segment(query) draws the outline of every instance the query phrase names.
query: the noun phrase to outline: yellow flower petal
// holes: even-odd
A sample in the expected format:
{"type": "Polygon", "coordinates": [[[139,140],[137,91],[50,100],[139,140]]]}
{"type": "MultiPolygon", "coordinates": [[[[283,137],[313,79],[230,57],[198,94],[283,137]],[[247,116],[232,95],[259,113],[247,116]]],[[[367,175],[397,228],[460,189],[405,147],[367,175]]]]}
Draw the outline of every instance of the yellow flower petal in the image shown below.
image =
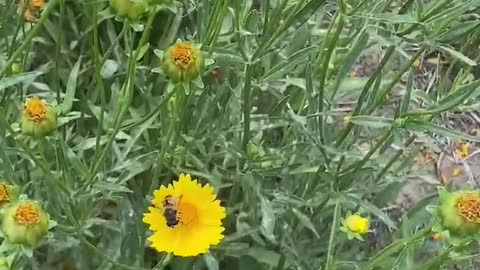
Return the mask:
{"type": "Polygon", "coordinates": [[[186,174],[181,174],[178,181],[174,181],[171,185],[161,187],[153,193],[154,197],[152,201],[153,207],[149,207],[149,212],[145,214],[143,219],[144,223],[149,224],[149,229],[154,233],[148,240],[152,243],[151,246],[160,252],[172,253],[178,256],[195,256],[207,252],[212,245],[217,245],[223,238],[224,227],[222,225],[222,220],[226,215],[225,208],[220,205],[220,201],[216,199],[213,187],[207,184],[203,186],[196,180],[192,180],[190,175],[186,174]],[[169,210],[167,213],[165,209],[169,210]]]}

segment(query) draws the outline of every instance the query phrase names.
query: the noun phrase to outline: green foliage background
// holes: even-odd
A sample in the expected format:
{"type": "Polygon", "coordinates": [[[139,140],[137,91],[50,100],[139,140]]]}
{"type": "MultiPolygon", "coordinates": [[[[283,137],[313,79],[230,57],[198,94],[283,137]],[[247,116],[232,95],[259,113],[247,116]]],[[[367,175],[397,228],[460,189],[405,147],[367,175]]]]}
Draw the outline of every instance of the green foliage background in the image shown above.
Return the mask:
{"type": "Polygon", "coordinates": [[[480,83],[475,74],[480,36],[478,0],[337,0],[183,0],[171,5],[150,4],[150,12],[134,23],[116,18],[106,1],[50,0],[36,24],[25,23],[17,1],[0,0],[0,177],[22,187],[22,191],[42,203],[58,224],[32,256],[27,253],[16,258],[14,269],[207,269],[327,269],[441,269],[458,263],[462,269],[474,269],[474,249],[465,250],[449,258],[447,244],[430,241],[422,226],[428,226],[430,219],[424,208],[435,196],[430,196],[395,218],[387,210],[399,189],[420,172],[411,170],[413,159],[420,150],[422,137],[430,136],[438,148],[452,139],[466,139],[477,143],[479,138],[449,125],[447,119],[451,114],[476,110],[480,83]],[[153,190],[175,179],[179,173],[188,173],[214,186],[228,211],[224,241],[205,255],[188,259],[174,258],[167,267],[161,264],[163,256],[151,250],[145,240],[149,233],[141,220],[153,190]],[[200,82],[173,85],[159,68],[163,51],[179,39],[200,43],[208,64],[200,82]],[[42,96],[61,110],[60,125],[54,136],[34,140],[21,135],[17,121],[25,98],[32,95],[42,96]],[[348,211],[359,212],[371,219],[372,229],[363,242],[350,240],[339,229],[341,219],[348,211]],[[426,79],[429,91],[417,84],[417,59],[432,65],[431,76],[426,79]],[[367,71],[359,77],[349,75],[360,63],[367,71]]]}

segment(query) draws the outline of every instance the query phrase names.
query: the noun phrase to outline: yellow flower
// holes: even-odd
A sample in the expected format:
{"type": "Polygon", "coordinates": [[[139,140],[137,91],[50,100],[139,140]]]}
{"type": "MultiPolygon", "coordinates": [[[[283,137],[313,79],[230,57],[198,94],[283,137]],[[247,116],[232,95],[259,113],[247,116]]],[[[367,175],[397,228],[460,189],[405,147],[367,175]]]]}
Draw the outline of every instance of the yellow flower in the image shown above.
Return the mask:
{"type": "Polygon", "coordinates": [[[163,65],[162,67],[165,73],[169,76],[171,80],[175,82],[182,81],[190,81],[196,78],[200,75],[203,70],[204,66],[204,59],[199,48],[199,45],[188,42],[179,42],[168,48],[164,56],[163,61],[163,65]]]}
{"type": "Polygon", "coordinates": [[[345,225],[348,230],[354,233],[360,234],[364,234],[368,233],[369,229],[369,220],[366,218],[361,217],[360,215],[354,214],[352,215],[347,215],[346,219],[345,220],[345,225]]]}
{"type": "Polygon", "coordinates": [[[153,206],[148,208],[150,213],[144,214],[143,222],[150,225],[149,228],[154,234],[147,239],[152,243],[151,246],[160,252],[165,252],[184,257],[195,256],[207,252],[210,246],[218,244],[224,237],[222,233],[225,229],[222,225],[222,220],[226,215],[225,208],[220,205],[220,201],[216,199],[213,188],[207,184],[203,186],[195,180],[192,181],[190,175],[181,174],[178,181],[175,181],[167,187],[163,186],[154,192],[153,206]]]}
{"type": "Polygon", "coordinates": [[[457,167],[455,168],[454,168],[452,173],[454,177],[456,177],[460,175],[462,171],[461,168],[457,167]]]}
{"type": "Polygon", "coordinates": [[[435,232],[432,236],[432,238],[434,241],[438,241],[442,239],[442,237],[441,233],[436,232],[436,234],[435,232]]]}
{"type": "Polygon", "coordinates": [[[28,200],[20,201],[13,205],[7,208],[3,216],[1,227],[4,234],[11,243],[25,245],[33,247],[37,245],[42,238],[47,234],[48,230],[49,217],[47,213],[42,209],[38,203],[28,200]]]}
{"type": "Polygon", "coordinates": [[[464,159],[470,155],[470,144],[460,140],[456,142],[456,146],[455,153],[459,156],[464,159]]]}
{"type": "Polygon", "coordinates": [[[21,5],[21,6],[23,10],[24,3],[28,3],[28,5],[25,9],[24,17],[25,21],[34,23],[37,20],[38,12],[45,7],[46,4],[44,0],[22,0],[20,1],[21,5]]]}
{"type": "Polygon", "coordinates": [[[39,137],[49,135],[56,129],[57,125],[57,116],[55,110],[48,105],[46,101],[42,100],[35,96],[26,100],[22,114],[21,119],[21,128],[23,133],[27,135],[39,137]]]}

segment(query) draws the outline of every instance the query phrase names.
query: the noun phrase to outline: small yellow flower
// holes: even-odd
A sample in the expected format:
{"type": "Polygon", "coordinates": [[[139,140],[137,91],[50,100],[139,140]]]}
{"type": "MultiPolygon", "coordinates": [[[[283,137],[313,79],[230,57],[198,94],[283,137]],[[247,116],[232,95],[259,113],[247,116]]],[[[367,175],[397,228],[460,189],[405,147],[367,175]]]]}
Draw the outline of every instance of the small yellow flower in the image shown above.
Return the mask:
{"type": "Polygon", "coordinates": [[[55,110],[49,106],[47,102],[36,97],[32,97],[27,99],[25,103],[21,118],[21,128],[23,133],[30,136],[34,136],[39,137],[49,135],[56,129],[57,125],[57,116],[55,110]]]}
{"type": "Polygon", "coordinates": [[[220,201],[216,199],[213,188],[207,184],[203,186],[195,180],[192,181],[190,175],[181,174],[178,181],[175,181],[167,187],[163,186],[154,192],[153,206],[148,208],[149,212],[144,214],[143,222],[150,225],[149,228],[154,234],[147,239],[152,243],[151,246],[160,252],[172,253],[177,256],[184,256],[182,257],[195,256],[207,252],[210,246],[218,244],[224,237],[222,233],[225,229],[222,225],[222,220],[226,215],[225,208],[220,205],[220,201]]]}
{"type": "Polygon", "coordinates": [[[463,141],[457,141],[456,146],[455,153],[459,156],[464,159],[470,155],[470,144],[463,141]]]}
{"type": "Polygon", "coordinates": [[[169,76],[171,80],[175,82],[182,81],[190,81],[196,78],[200,75],[203,70],[204,66],[204,59],[199,48],[199,45],[188,42],[179,42],[168,48],[164,56],[163,61],[163,65],[162,67],[165,73],[169,76]]]}
{"type": "Polygon", "coordinates": [[[460,175],[462,171],[461,168],[457,167],[453,169],[452,175],[455,177],[459,176],[460,175]]]}
{"type": "Polygon", "coordinates": [[[344,120],[344,124],[348,124],[351,120],[352,117],[349,113],[348,115],[345,115],[343,119],[344,120]]]}
{"type": "Polygon", "coordinates": [[[438,241],[442,239],[442,237],[441,233],[436,232],[436,234],[435,232],[432,236],[432,238],[434,241],[438,241]]]}
{"type": "Polygon", "coordinates": [[[20,201],[6,209],[2,221],[1,228],[4,234],[11,243],[25,245],[33,247],[37,245],[42,238],[47,234],[49,217],[47,213],[35,202],[26,200],[24,201],[20,201]]]}
{"type": "Polygon", "coordinates": [[[369,231],[369,220],[368,218],[364,218],[357,214],[353,214],[349,211],[346,216],[341,222],[342,222],[342,227],[341,225],[340,230],[346,233],[348,238],[350,240],[354,238],[363,241],[362,235],[368,233],[369,231]]]}
{"type": "Polygon", "coordinates": [[[368,233],[369,229],[369,220],[366,218],[364,218],[359,215],[354,214],[346,217],[345,222],[346,227],[353,233],[364,234],[368,233]]]}
{"type": "Polygon", "coordinates": [[[24,17],[25,21],[29,22],[33,22],[32,23],[36,21],[38,17],[38,12],[43,9],[46,5],[45,1],[43,0],[22,0],[20,1],[21,5],[20,5],[23,10],[25,3],[28,3],[28,5],[25,9],[24,17]]]}
{"type": "Polygon", "coordinates": [[[418,69],[422,67],[422,63],[420,59],[416,59],[413,64],[414,67],[418,69]]]}

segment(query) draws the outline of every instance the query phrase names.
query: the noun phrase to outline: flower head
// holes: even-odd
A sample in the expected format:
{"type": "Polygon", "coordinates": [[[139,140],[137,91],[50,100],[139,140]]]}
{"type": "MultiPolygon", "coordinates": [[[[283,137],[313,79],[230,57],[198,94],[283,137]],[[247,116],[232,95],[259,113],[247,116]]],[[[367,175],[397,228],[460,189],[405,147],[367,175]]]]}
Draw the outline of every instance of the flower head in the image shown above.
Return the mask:
{"type": "Polygon", "coordinates": [[[222,233],[225,229],[222,225],[222,220],[226,215],[225,209],[220,205],[220,201],[216,199],[213,188],[207,184],[203,186],[195,180],[192,181],[190,175],[181,174],[178,181],[175,181],[167,187],[163,186],[154,192],[153,206],[148,208],[149,212],[145,214],[143,220],[154,234],[147,239],[152,243],[151,246],[160,252],[167,252],[179,256],[195,256],[199,254],[207,252],[210,246],[218,244],[224,237],[222,233]]]}
{"type": "Polygon", "coordinates": [[[18,197],[19,193],[19,191],[18,187],[6,184],[5,182],[0,182],[0,207],[4,206],[6,204],[10,203],[15,202],[18,197]]]}
{"type": "Polygon", "coordinates": [[[129,18],[127,19],[134,21],[142,17],[148,10],[148,0],[111,0],[110,5],[115,12],[117,16],[129,18]]]}
{"type": "Polygon", "coordinates": [[[32,97],[27,99],[25,103],[21,118],[21,128],[23,133],[27,135],[39,137],[49,135],[56,129],[57,125],[57,116],[55,110],[49,106],[47,102],[36,97],[32,97]]]}
{"type": "Polygon", "coordinates": [[[190,81],[194,79],[200,75],[203,70],[204,66],[204,60],[199,48],[199,45],[188,42],[179,42],[168,48],[164,56],[163,61],[163,65],[162,67],[165,73],[169,76],[171,80],[175,82],[182,81],[190,81]]]}
{"type": "Polygon", "coordinates": [[[432,229],[433,232],[438,232],[446,235],[449,241],[453,244],[459,244],[466,239],[477,236],[480,231],[480,192],[472,190],[462,190],[451,192],[447,191],[444,187],[439,187],[439,205],[435,206],[430,205],[426,208],[434,217],[435,224],[432,229]]]}
{"type": "Polygon", "coordinates": [[[25,21],[34,23],[37,19],[39,11],[44,8],[46,4],[44,0],[22,0],[20,1],[22,9],[24,8],[25,3],[29,3],[25,9],[24,17],[25,21]]]}
{"type": "Polygon", "coordinates": [[[346,218],[342,220],[342,225],[341,230],[347,233],[349,239],[358,238],[356,239],[362,240],[364,239],[360,236],[369,232],[369,220],[368,218],[364,218],[357,214],[352,214],[348,212],[346,218]]]}
{"type": "Polygon", "coordinates": [[[11,243],[26,245],[32,247],[36,246],[43,237],[47,234],[49,217],[47,213],[42,209],[38,203],[28,200],[20,201],[7,208],[4,214],[1,226],[1,228],[4,234],[11,243]]]}

